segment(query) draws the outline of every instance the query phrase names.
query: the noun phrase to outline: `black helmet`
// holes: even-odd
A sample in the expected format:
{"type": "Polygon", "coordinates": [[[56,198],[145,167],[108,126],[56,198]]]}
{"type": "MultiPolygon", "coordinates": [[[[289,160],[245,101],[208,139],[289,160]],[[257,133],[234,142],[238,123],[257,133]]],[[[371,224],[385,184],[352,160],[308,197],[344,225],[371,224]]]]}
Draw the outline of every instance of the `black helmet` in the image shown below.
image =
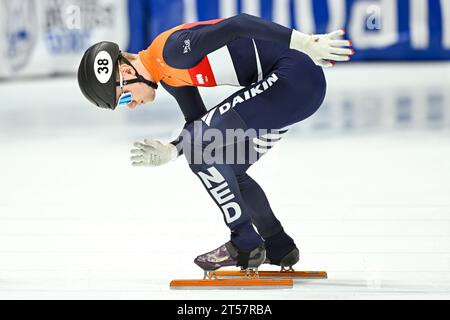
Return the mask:
{"type": "Polygon", "coordinates": [[[125,81],[123,85],[139,82],[143,82],[155,89],[157,88],[157,84],[142,77],[128,60],[121,56],[121,52],[118,45],[112,42],[103,41],[96,44],[87,49],[81,61],[78,71],[78,80],[79,86],[84,96],[90,101],[99,107],[114,110],[116,106],[116,86],[121,85],[116,80],[116,75],[119,67],[118,62],[122,60],[134,69],[137,77],[136,79],[125,81]]]}
{"type": "Polygon", "coordinates": [[[114,43],[105,41],[96,44],[87,49],[81,61],[78,71],[78,80],[79,86],[84,96],[90,101],[99,107],[110,109],[114,109],[116,105],[116,79],[115,79],[118,68],[118,62],[120,55],[120,50],[118,45],[114,43]]]}

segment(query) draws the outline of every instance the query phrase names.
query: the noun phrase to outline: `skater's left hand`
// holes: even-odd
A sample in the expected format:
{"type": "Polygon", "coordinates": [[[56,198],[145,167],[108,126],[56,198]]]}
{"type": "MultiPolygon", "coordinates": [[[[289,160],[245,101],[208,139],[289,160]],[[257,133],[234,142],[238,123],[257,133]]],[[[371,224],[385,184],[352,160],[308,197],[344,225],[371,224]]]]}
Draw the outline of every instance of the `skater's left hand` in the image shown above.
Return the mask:
{"type": "Polygon", "coordinates": [[[309,35],[300,32],[294,29],[291,38],[290,48],[306,53],[317,65],[324,67],[333,67],[336,61],[349,61],[351,56],[356,52],[353,49],[349,48],[352,44],[350,40],[342,40],[341,38],[346,32],[342,30],[337,30],[327,34],[309,35]]]}
{"type": "Polygon", "coordinates": [[[157,140],[147,139],[143,143],[139,142],[135,142],[133,146],[137,149],[131,149],[131,160],[133,166],[148,166],[153,167],[162,165],[167,163],[177,158],[178,152],[175,146],[171,144],[164,144],[157,140]]]}

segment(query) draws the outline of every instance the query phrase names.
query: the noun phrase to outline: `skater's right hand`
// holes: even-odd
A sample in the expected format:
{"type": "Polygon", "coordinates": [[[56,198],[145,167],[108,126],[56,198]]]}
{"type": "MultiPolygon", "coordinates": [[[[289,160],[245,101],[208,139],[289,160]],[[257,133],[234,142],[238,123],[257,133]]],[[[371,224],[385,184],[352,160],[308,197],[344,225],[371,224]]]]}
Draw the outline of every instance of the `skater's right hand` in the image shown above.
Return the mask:
{"type": "Polygon", "coordinates": [[[178,155],[178,152],[175,146],[171,144],[164,144],[157,140],[147,139],[143,143],[139,142],[135,142],[134,145],[135,149],[131,149],[131,160],[133,166],[147,166],[154,167],[162,165],[176,159],[178,155]]]}

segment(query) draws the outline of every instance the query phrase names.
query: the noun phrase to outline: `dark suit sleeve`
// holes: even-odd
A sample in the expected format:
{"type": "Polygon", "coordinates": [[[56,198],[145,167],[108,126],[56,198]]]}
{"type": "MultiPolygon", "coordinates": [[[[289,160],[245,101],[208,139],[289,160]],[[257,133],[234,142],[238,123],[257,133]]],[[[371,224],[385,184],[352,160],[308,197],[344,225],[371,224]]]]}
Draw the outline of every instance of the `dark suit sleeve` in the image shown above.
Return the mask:
{"type": "Polygon", "coordinates": [[[184,116],[186,122],[191,122],[199,118],[208,112],[201,97],[197,87],[190,86],[176,87],[171,86],[161,81],[161,84],[164,88],[167,91],[175,98],[184,116]]]}
{"type": "Polygon", "coordinates": [[[168,39],[164,47],[163,53],[165,61],[170,65],[176,68],[190,68],[194,66],[208,54],[226,45],[237,38],[247,38],[270,41],[289,47],[292,33],[293,30],[273,22],[265,20],[261,18],[247,14],[240,14],[212,24],[203,24],[195,26],[189,29],[184,29],[174,32],[168,39]],[[183,49],[187,42],[189,43],[189,52],[185,52],[183,49]]]}
{"type": "MultiPolygon", "coordinates": [[[[178,87],[174,87],[167,84],[162,81],[161,80],[161,84],[164,88],[167,91],[174,97],[180,107],[185,119],[186,123],[187,124],[196,120],[200,118],[208,112],[201,97],[197,87],[188,86],[178,87]]],[[[179,156],[183,153],[181,146],[182,137],[181,134],[178,138],[170,143],[177,147],[179,156]]]]}

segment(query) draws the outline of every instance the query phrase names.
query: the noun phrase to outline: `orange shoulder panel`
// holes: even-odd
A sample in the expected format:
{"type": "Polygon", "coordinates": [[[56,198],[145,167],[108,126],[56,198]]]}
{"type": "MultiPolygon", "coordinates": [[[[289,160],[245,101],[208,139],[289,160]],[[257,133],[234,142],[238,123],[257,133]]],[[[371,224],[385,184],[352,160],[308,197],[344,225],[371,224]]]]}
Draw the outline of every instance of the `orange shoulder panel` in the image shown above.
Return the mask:
{"type": "MultiPolygon", "coordinates": [[[[184,29],[188,29],[197,25],[210,24],[216,24],[224,19],[216,19],[214,20],[204,21],[200,22],[183,24],[168,30],[158,35],[147,49],[139,52],[139,55],[145,67],[151,75],[154,81],[158,83],[162,80],[168,84],[176,87],[183,86],[198,85],[197,81],[193,80],[191,69],[179,69],[169,66],[164,59],[163,54],[164,45],[169,37],[176,31],[184,29]]],[[[207,57],[200,63],[198,67],[207,63],[207,57]]]]}

